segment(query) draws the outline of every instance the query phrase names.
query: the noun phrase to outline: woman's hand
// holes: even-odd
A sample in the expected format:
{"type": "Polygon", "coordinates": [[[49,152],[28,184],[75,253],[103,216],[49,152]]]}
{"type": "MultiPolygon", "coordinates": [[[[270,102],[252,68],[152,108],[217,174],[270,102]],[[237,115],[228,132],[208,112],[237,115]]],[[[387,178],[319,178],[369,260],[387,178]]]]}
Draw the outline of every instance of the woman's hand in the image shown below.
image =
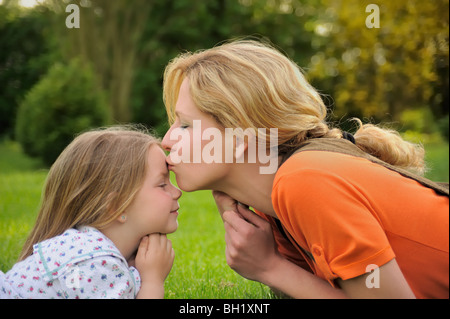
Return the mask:
{"type": "Polygon", "coordinates": [[[164,298],[164,282],[170,271],[173,265],[174,257],[174,251],[171,242],[165,234],[154,233],[142,238],[138,250],[135,261],[136,267],[141,277],[141,288],[138,294],[137,298],[141,299],[148,298],[164,298]]]}
{"type": "Polygon", "coordinates": [[[237,203],[234,199],[223,193],[214,191],[213,195],[224,223],[225,230],[226,252],[226,256],[227,264],[240,275],[249,279],[264,282],[267,275],[281,258],[277,250],[270,224],[252,211],[237,203]]]}

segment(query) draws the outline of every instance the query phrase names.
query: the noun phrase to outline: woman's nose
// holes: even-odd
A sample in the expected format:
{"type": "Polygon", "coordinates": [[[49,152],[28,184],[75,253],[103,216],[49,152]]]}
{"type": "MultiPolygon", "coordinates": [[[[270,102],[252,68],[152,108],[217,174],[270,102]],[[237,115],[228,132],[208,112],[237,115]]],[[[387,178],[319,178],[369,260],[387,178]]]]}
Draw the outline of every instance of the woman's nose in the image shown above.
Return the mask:
{"type": "Polygon", "coordinates": [[[162,141],[161,143],[161,147],[162,145],[163,149],[170,152],[175,141],[172,141],[170,138],[170,133],[172,129],[172,127],[171,126],[164,136],[162,141]]]}

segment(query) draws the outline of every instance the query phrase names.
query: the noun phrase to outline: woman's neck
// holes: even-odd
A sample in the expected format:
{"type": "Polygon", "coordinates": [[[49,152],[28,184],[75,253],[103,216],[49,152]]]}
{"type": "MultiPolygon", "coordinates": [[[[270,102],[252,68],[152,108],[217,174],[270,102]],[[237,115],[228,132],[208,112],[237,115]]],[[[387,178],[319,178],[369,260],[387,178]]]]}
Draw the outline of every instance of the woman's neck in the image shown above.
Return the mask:
{"type": "Polygon", "coordinates": [[[225,179],[221,180],[214,190],[222,191],[241,203],[249,206],[267,215],[277,217],[272,205],[271,195],[273,182],[276,172],[269,174],[261,174],[259,169],[260,165],[257,163],[240,163],[238,164],[233,164],[233,168],[229,173],[225,179]]]}

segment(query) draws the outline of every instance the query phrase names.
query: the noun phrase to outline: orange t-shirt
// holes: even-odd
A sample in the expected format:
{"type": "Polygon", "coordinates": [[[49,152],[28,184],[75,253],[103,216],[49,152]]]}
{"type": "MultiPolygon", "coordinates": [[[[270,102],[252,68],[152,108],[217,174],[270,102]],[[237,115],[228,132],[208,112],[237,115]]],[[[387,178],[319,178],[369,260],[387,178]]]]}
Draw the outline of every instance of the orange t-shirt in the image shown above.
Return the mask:
{"type": "Polygon", "coordinates": [[[418,298],[449,298],[449,197],[439,196],[432,190],[411,179],[402,176],[398,173],[364,159],[338,153],[315,151],[303,151],[292,156],[279,168],[274,180],[272,194],[272,203],[279,219],[295,243],[290,243],[279,234],[274,234],[281,253],[294,262],[333,284],[334,279],[339,278],[345,280],[365,274],[368,266],[372,264],[380,266],[395,258],[412,290],[418,298]]]}

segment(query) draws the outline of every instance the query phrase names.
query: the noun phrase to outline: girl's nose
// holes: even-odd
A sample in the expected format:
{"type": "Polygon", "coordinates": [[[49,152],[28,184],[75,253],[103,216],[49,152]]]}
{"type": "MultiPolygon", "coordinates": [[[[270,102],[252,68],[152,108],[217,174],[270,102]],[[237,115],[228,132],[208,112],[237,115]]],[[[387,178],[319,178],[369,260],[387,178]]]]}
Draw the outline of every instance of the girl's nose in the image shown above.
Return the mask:
{"type": "Polygon", "coordinates": [[[176,201],[177,200],[181,197],[182,193],[180,189],[174,186],[173,187],[174,191],[173,192],[173,197],[176,201]]]}

